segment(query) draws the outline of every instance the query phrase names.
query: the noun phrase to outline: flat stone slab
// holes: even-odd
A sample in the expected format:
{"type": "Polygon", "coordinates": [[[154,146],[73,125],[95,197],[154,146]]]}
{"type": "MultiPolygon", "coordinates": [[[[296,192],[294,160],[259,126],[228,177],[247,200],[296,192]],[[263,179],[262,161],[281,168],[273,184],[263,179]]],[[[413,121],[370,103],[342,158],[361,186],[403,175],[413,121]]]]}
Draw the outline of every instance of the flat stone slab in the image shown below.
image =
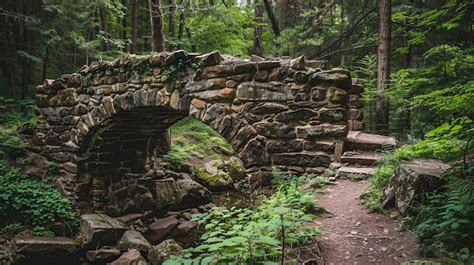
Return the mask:
{"type": "Polygon", "coordinates": [[[358,131],[349,131],[346,138],[346,144],[345,148],[351,150],[377,150],[387,148],[392,148],[396,147],[397,143],[396,139],[393,137],[374,134],[369,134],[358,131]]]}
{"type": "Polygon", "coordinates": [[[336,170],[336,177],[349,177],[352,175],[357,175],[367,178],[372,176],[375,170],[374,168],[366,167],[357,167],[343,166],[336,170]]]}
{"type": "Polygon", "coordinates": [[[107,262],[111,261],[120,256],[122,252],[119,249],[115,248],[105,247],[100,249],[96,250],[87,251],[86,256],[87,260],[91,261],[92,262],[107,262]]]}
{"type": "Polygon", "coordinates": [[[97,247],[97,244],[101,245],[114,244],[117,242],[127,229],[127,228],[124,224],[113,218],[104,214],[86,214],[81,216],[81,220],[80,224],[81,228],[81,233],[84,235],[86,244],[91,244],[97,247]]]}
{"type": "Polygon", "coordinates": [[[73,253],[77,250],[78,244],[73,240],[69,238],[63,237],[26,237],[20,236],[15,238],[14,245],[18,253],[24,254],[45,255],[65,255],[73,253]]]}
{"type": "Polygon", "coordinates": [[[341,160],[342,163],[356,164],[365,165],[371,166],[377,163],[377,161],[381,159],[384,156],[380,153],[379,153],[363,151],[361,152],[346,152],[342,155],[341,160]]]}

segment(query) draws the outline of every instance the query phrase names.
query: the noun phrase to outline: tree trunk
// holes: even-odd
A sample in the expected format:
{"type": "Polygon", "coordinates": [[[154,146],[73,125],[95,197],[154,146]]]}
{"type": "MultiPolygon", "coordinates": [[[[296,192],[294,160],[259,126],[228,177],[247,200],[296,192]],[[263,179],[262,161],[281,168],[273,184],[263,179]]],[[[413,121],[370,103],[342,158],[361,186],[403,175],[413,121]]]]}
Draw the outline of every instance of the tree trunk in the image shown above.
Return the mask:
{"type": "Polygon", "coordinates": [[[131,0],[131,38],[130,53],[132,53],[133,54],[137,52],[137,41],[138,21],[138,0],[131,0]]]}
{"type": "Polygon", "coordinates": [[[47,77],[47,73],[49,61],[49,47],[46,47],[45,52],[45,54],[43,60],[42,78],[42,80],[45,80],[47,77]]]}
{"type": "Polygon", "coordinates": [[[178,37],[178,43],[177,48],[180,49],[181,49],[181,42],[184,34],[185,20],[186,16],[184,11],[183,9],[180,13],[179,20],[180,18],[178,29],[178,34],[177,39],[178,37]]]}
{"type": "MultiPolygon", "coordinates": [[[[124,46],[122,50],[125,52],[128,50],[127,43],[127,14],[125,13],[121,19],[121,38],[124,44],[124,46]]],[[[122,4],[124,7],[128,7],[127,0],[122,0],[122,4]]]]}
{"type": "Polygon", "coordinates": [[[277,4],[278,10],[278,15],[281,27],[283,29],[287,28],[288,24],[287,22],[288,10],[289,0],[278,0],[277,4]]]}
{"type": "Polygon", "coordinates": [[[389,104],[388,99],[385,94],[385,90],[388,89],[390,78],[390,58],[391,54],[390,50],[391,34],[391,0],[379,0],[379,32],[378,55],[378,65],[377,84],[378,94],[375,112],[376,112],[376,129],[378,133],[384,134],[388,134],[389,126],[389,104]]]}
{"type": "Polygon", "coordinates": [[[279,26],[278,21],[273,12],[273,10],[272,3],[267,0],[263,0],[267,13],[267,14],[272,26],[272,29],[275,35],[278,36],[280,35],[280,30],[279,26]]]}
{"type": "Polygon", "coordinates": [[[150,19],[151,25],[151,29],[152,33],[151,42],[152,52],[160,52],[165,50],[164,44],[163,25],[163,16],[161,8],[161,0],[149,0],[150,19]]]}
{"type": "MultiPolygon", "coordinates": [[[[168,27],[170,39],[174,41],[175,36],[176,18],[176,5],[175,0],[168,0],[169,6],[169,14],[168,27]]],[[[174,46],[174,45],[170,43],[170,49],[173,50],[174,46]]]]}
{"type": "Polygon", "coordinates": [[[195,43],[193,42],[192,33],[189,27],[185,26],[186,32],[187,32],[187,36],[191,44],[191,48],[192,52],[196,52],[197,51],[197,47],[195,43]]]}
{"type": "Polygon", "coordinates": [[[101,25],[102,32],[103,30],[105,39],[103,45],[103,50],[106,51],[110,51],[110,44],[109,39],[110,37],[108,29],[107,18],[107,10],[104,6],[100,6],[99,9],[101,25]]]}
{"type": "Polygon", "coordinates": [[[262,38],[263,32],[262,20],[263,12],[263,8],[261,4],[257,0],[254,7],[255,17],[254,38],[254,42],[253,49],[252,53],[259,56],[263,56],[262,38]]]}

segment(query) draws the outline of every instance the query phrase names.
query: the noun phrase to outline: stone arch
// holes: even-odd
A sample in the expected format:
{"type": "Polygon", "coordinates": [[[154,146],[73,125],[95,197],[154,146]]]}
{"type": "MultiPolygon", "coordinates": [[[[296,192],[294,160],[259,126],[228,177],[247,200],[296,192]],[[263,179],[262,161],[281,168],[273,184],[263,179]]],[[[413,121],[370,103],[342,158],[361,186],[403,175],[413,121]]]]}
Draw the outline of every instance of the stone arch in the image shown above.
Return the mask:
{"type": "MultiPolygon", "coordinates": [[[[165,129],[178,120],[187,116],[194,116],[212,127],[230,143],[244,163],[249,177],[264,182],[271,174],[273,168],[298,173],[321,173],[329,164],[333,156],[336,144],[344,139],[347,133],[347,125],[354,115],[351,111],[351,98],[362,92],[352,85],[349,73],[344,70],[321,71],[308,66],[302,57],[291,60],[277,60],[253,62],[227,56],[222,56],[217,52],[202,55],[188,54],[184,50],[171,53],[161,53],[145,58],[134,56],[123,57],[109,63],[100,62],[85,66],[77,73],[63,76],[55,80],[47,80],[37,88],[37,107],[38,122],[34,136],[29,143],[32,149],[40,152],[49,160],[60,164],[62,169],[61,178],[57,180],[64,193],[71,197],[81,209],[82,195],[96,192],[99,199],[106,202],[108,194],[101,190],[95,190],[84,171],[93,172],[86,164],[94,159],[85,155],[88,148],[111,146],[113,152],[109,152],[110,167],[118,166],[114,161],[114,153],[128,150],[123,145],[136,143],[136,151],[150,152],[166,140],[165,129]],[[124,140],[127,133],[132,139],[129,143],[124,140]],[[145,146],[142,137],[152,141],[145,146]]],[[[145,159],[131,156],[130,159],[145,159]]],[[[137,175],[135,181],[141,179],[137,175]]]]}

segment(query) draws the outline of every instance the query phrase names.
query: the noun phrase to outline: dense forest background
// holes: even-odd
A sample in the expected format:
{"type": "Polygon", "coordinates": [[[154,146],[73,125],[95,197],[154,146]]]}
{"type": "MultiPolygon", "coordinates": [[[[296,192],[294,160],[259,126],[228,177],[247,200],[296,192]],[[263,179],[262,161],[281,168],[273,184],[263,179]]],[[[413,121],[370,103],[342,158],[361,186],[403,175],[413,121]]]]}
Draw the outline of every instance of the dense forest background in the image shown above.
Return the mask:
{"type": "MultiPolygon", "coordinates": [[[[247,59],[296,57],[303,55],[308,64],[321,65],[325,68],[346,68],[365,88],[363,95],[364,131],[396,136],[403,147],[395,150],[382,150],[384,157],[378,164],[364,202],[370,210],[381,211],[381,198],[400,161],[408,159],[434,159],[454,166],[444,177],[446,185],[431,193],[414,214],[404,217],[404,224],[415,232],[427,256],[448,256],[472,265],[474,249],[474,123],[474,46],[473,17],[474,3],[470,0],[166,0],[0,0],[0,222],[0,236],[28,228],[40,235],[53,233],[47,225],[54,221],[77,223],[77,217],[68,200],[58,193],[47,179],[31,179],[19,168],[30,163],[16,129],[25,122],[36,123],[33,111],[36,86],[47,79],[78,71],[81,67],[94,61],[110,61],[127,54],[149,55],[153,52],[180,50],[203,53],[218,50],[222,53],[247,59]],[[8,220],[11,215],[17,217],[15,223],[8,220]]],[[[57,165],[49,164],[47,170],[49,175],[57,174],[57,165]]]]}
{"type": "Polygon", "coordinates": [[[157,50],[169,50],[184,49],[188,51],[207,52],[217,49],[222,53],[248,58],[253,54],[270,58],[276,57],[305,55],[308,60],[325,60],[327,68],[340,67],[351,69],[354,77],[360,78],[366,89],[365,119],[368,131],[390,132],[404,139],[408,136],[421,137],[429,130],[457,116],[465,116],[471,109],[468,103],[474,92],[472,80],[473,67],[473,2],[468,0],[384,1],[389,7],[384,15],[376,0],[343,1],[337,0],[275,0],[271,1],[155,0],[34,1],[28,0],[15,1],[5,0],[0,5],[0,30],[3,37],[0,41],[2,74],[0,78],[0,96],[25,99],[34,97],[34,87],[45,79],[76,71],[83,65],[95,60],[110,60],[126,53],[150,54],[154,42],[159,43],[157,50]],[[377,51],[379,39],[379,13],[387,18],[384,28],[389,32],[384,60],[385,72],[377,75],[377,51]],[[377,77],[389,77],[387,81],[377,82],[377,77]]]}

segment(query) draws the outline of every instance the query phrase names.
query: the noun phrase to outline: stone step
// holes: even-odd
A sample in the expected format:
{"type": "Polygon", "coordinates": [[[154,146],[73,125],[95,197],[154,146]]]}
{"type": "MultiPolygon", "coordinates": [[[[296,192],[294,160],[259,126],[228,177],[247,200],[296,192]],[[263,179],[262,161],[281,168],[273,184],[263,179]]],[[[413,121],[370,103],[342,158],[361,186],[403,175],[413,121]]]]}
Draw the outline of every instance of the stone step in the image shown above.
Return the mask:
{"type": "Polygon", "coordinates": [[[368,178],[372,176],[375,169],[374,168],[366,167],[365,167],[344,166],[343,166],[336,170],[336,177],[341,178],[356,178],[354,177],[363,178],[368,178]]]}
{"type": "Polygon", "coordinates": [[[355,164],[371,166],[375,165],[379,159],[380,160],[383,156],[383,154],[379,153],[363,151],[348,151],[343,154],[341,158],[341,163],[355,164]]]}
{"type": "Polygon", "coordinates": [[[344,145],[344,150],[348,151],[353,150],[360,150],[371,151],[380,150],[391,149],[395,148],[397,144],[397,140],[393,137],[374,134],[363,133],[359,131],[349,131],[344,145]]]}

